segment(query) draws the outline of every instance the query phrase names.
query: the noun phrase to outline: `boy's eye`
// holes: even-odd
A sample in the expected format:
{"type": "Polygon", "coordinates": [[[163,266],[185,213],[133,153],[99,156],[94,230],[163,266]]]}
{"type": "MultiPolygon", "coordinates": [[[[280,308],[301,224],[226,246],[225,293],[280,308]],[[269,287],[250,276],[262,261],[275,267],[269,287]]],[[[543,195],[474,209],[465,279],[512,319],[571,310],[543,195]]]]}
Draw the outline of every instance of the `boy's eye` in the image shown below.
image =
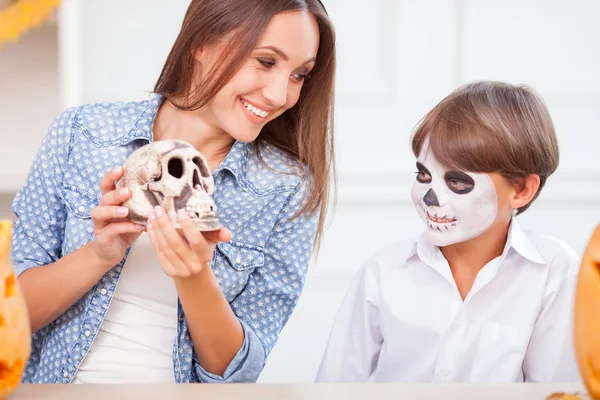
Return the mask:
{"type": "Polygon", "coordinates": [[[418,171],[416,176],[416,180],[421,183],[430,183],[432,178],[431,177],[429,174],[423,171],[418,171]]]}
{"type": "Polygon", "coordinates": [[[445,181],[448,188],[452,191],[457,194],[466,194],[470,192],[474,189],[475,183],[472,177],[466,173],[461,171],[448,171],[445,175],[445,181]]]}
{"type": "Polygon", "coordinates": [[[464,182],[460,180],[456,179],[449,179],[447,182],[448,187],[454,192],[458,194],[464,194],[468,193],[472,191],[474,187],[474,185],[470,183],[464,182]]]}

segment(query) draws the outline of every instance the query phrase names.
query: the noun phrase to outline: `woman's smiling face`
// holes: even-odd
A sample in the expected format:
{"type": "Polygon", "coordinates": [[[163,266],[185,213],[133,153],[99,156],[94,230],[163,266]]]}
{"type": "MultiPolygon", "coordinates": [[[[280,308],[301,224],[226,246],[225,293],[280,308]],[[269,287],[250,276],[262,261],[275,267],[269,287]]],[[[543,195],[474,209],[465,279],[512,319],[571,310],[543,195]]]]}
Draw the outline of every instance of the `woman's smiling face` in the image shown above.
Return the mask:
{"type": "MultiPolygon", "coordinates": [[[[302,11],[280,13],[274,16],[258,44],[249,58],[232,78],[206,106],[209,122],[215,130],[226,133],[238,141],[249,142],[255,140],[266,123],[278,117],[297,103],[304,83],[314,66],[319,46],[319,30],[315,17],[308,12],[302,11]]],[[[228,49],[214,49],[210,48],[199,51],[197,58],[209,73],[214,59],[228,49]]]]}

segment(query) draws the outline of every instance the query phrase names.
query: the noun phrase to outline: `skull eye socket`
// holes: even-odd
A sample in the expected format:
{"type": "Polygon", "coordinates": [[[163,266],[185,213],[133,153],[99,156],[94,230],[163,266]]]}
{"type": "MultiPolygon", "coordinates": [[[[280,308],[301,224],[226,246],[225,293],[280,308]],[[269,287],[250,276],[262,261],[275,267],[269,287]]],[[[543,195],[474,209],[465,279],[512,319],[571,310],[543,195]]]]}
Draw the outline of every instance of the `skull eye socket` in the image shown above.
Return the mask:
{"type": "Polygon", "coordinates": [[[194,157],[193,160],[194,164],[196,164],[200,170],[202,177],[207,178],[210,176],[210,172],[207,167],[205,163],[198,157],[194,157]]]}
{"type": "Polygon", "coordinates": [[[178,179],[182,177],[184,172],[184,165],[182,160],[178,158],[174,157],[176,158],[171,158],[168,162],[168,173],[178,179]]]}

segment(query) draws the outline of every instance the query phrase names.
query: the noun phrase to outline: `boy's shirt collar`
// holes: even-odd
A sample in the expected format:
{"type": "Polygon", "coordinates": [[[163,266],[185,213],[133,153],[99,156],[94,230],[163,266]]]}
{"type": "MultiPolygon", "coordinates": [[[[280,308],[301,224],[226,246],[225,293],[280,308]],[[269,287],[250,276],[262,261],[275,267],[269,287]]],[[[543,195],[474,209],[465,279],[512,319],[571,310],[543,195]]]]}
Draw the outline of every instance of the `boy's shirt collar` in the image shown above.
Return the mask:
{"type": "Polygon", "coordinates": [[[515,251],[525,258],[537,264],[548,264],[548,260],[544,259],[537,248],[525,233],[518,222],[516,218],[513,217],[507,241],[515,251]]]}
{"type": "MultiPolygon", "coordinates": [[[[510,225],[506,245],[500,258],[502,262],[511,250],[513,250],[526,259],[537,264],[548,264],[548,261],[543,258],[537,248],[527,236],[521,227],[516,218],[513,217],[510,225]]],[[[416,240],[411,256],[417,255],[423,262],[430,266],[435,266],[441,262],[445,263],[446,261],[439,247],[434,245],[428,240],[427,233],[423,232],[416,240]]]]}

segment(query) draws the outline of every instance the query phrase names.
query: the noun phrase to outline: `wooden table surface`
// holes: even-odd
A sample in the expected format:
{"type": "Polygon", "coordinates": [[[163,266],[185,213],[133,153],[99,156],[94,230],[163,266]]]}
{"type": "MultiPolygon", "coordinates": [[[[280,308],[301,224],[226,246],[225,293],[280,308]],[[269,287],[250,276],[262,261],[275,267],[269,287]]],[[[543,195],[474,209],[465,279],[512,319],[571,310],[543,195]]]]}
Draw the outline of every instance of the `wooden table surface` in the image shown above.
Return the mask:
{"type": "MultiPolygon", "coordinates": [[[[82,399],[86,400],[173,399],[264,400],[284,399],[301,400],[396,400],[404,399],[411,400],[427,400],[432,399],[455,400],[483,399],[500,400],[544,400],[554,392],[586,393],[582,384],[538,384],[523,383],[519,384],[333,384],[223,384],[203,385],[199,384],[141,385],[21,385],[7,400],[32,400],[36,399],[63,400],[82,399]]],[[[590,399],[586,394],[582,399],[590,399]]]]}

